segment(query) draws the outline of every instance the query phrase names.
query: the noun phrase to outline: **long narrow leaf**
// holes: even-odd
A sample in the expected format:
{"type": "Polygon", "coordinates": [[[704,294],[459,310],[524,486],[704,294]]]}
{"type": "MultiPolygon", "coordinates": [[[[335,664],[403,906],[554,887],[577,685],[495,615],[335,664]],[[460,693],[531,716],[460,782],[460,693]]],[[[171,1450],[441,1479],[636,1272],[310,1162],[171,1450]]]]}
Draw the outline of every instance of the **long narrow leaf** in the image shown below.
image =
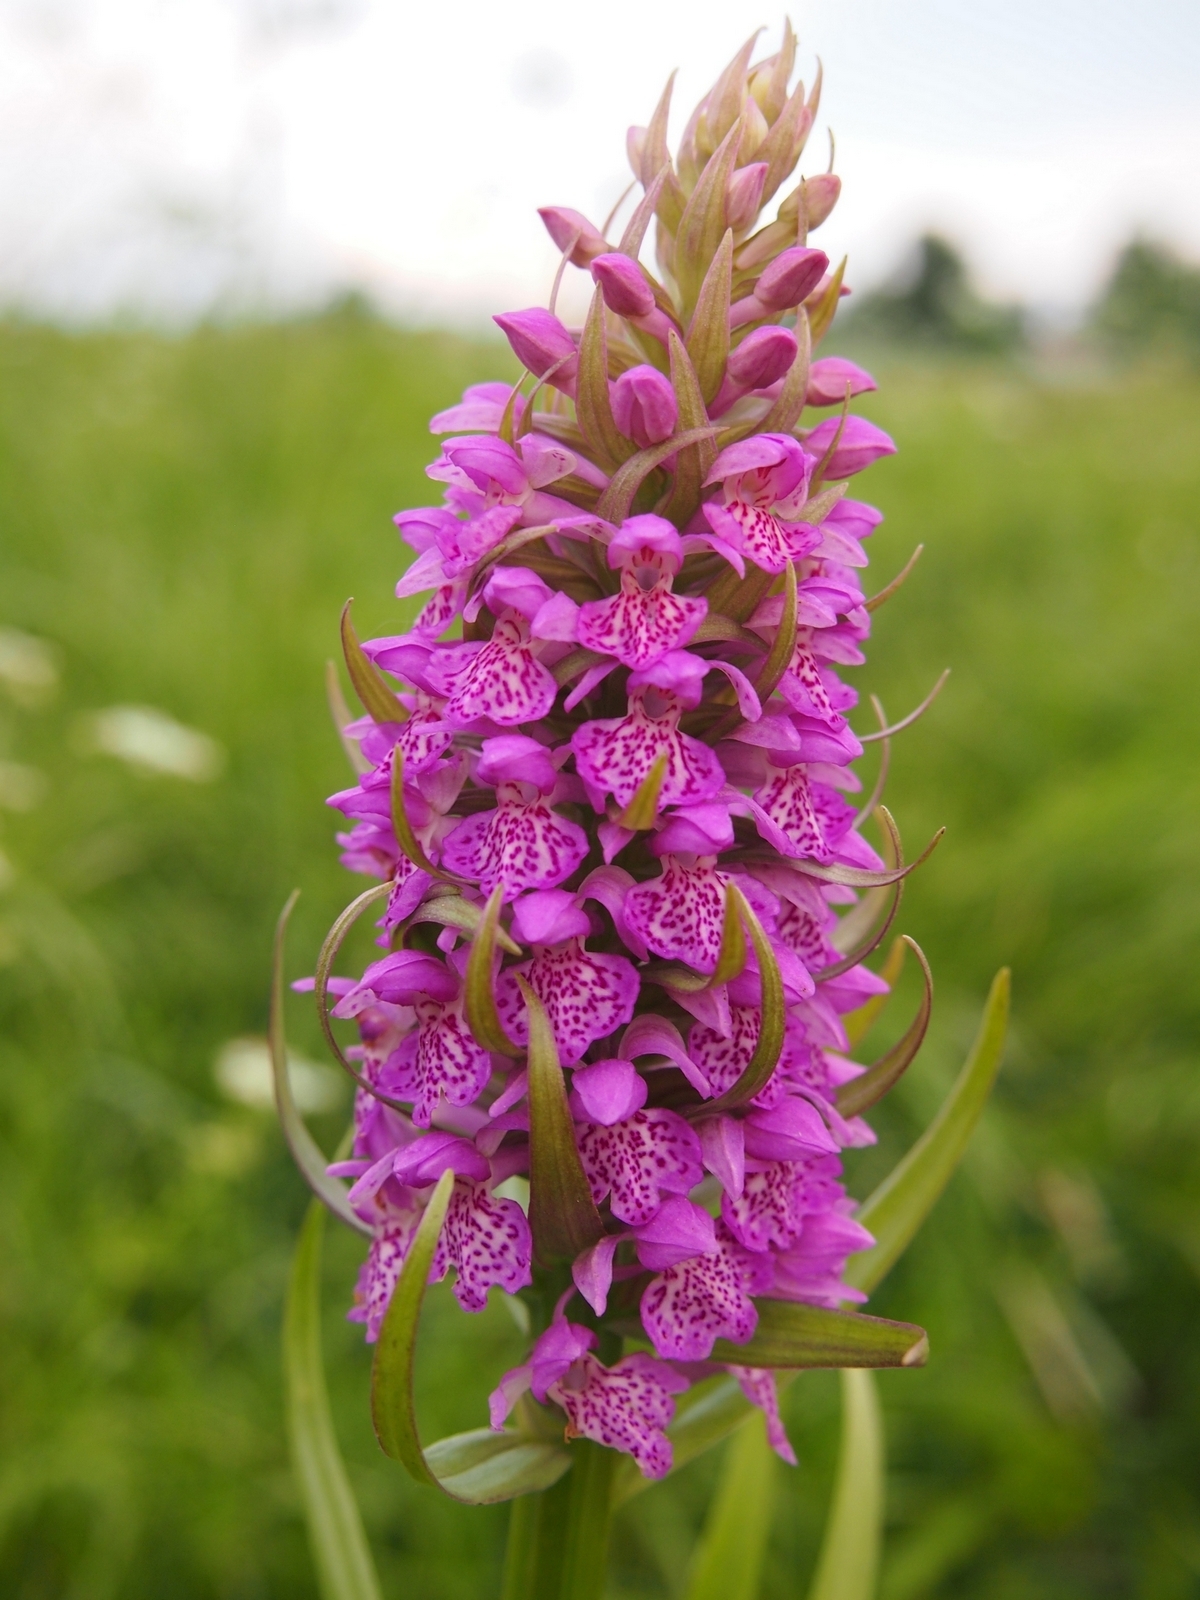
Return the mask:
{"type": "Polygon", "coordinates": [[[755,1302],[759,1315],[757,1330],[749,1342],[741,1345],[718,1339],[713,1349],[713,1361],[757,1367],[795,1369],[861,1367],[911,1367],[925,1364],[928,1354],[928,1339],[923,1329],[913,1324],[787,1301],[760,1299],[755,1302]]]}
{"type": "Polygon", "coordinates": [[[381,1600],[381,1591],[359,1513],[336,1440],[324,1377],[320,1333],[320,1269],[324,1211],[316,1201],[309,1206],[293,1258],[283,1324],[283,1361],[290,1449],[323,1600],[381,1600]]]}
{"type": "Polygon", "coordinates": [[[447,1169],[438,1181],[407,1254],[380,1329],[372,1366],[371,1409],[375,1433],[384,1452],[404,1465],[413,1478],[440,1488],[439,1480],[427,1464],[419,1440],[416,1421],[413,1381],[417,1329],[431,1265],[455,1183],[453,1169],[447,1169]]]}
{"type": "Polygon", "coordinates": [[[771,1521],[776,1480],[776,1460],[768,1445],[761,1415],[753,1417],[735,1433],[727,1448],[720,1479],[694,1558],[685,1600],[756,1600],[771,1521]]]}
{"type": "Polygon", "coordinates": [[[407,813],[404,791],[404,755],[401,747],[398,743],[393,750],[393,761],[390,785],[390,802],[393,831],[402,850],[412,864],[436,879],[454,882],[452,875],[443,871],[432,863],[416,837],[407,813]]]}
{"type": "Polygon", "coordinates": [[[602,1237],[603,1229],[579,1156],[556,1043],[543,1004],[523,978],[517,977],[526,1005],[529,1031],[528,1066],[530,1221],[536,1258],[546,1263],[559,1259],[572,1260],[602,1237]]]}
{"type": "Polygon", "coordinates": [[[978,1032],[962,1070],[933,1122],[896,1168],[861,1206],[856,1217],[876,1238],[875,1246],[850,1258],[844,1277],[849,1284],[869,1292],[880,1282],[911,1241],[953,1175],[981,1115],[997,1075],[1003,1052],[1010,1001],[1011,975],[1006,967],[994,979],[978,1032]]]}
{"type": "Polygon", "coordinates": [[[884,1431],[874,1380],[870,1372],[849,1369],[841,1374],[843,1410],[842,1433],[837,1478],[818,1563],[808,1600],[874,1600],[884,1511],[884,1431]]]}
{"type": "Polygon", "coordinates": [[[357,1231],[369,1233],[370,1229],[354,1212],[348,1203],[346,1186],[326,1172],[327,1160],[305,1125],[293,1098],[288,1067],[284,1012],[285,988],[283,975],[284,953],[287,926],[299,893],[297,889],[288,899],[278,919],[274,939],[269,1020],[269,1038],[276,1105],[283,1134],[298,1168],[316,1197],[341,1221],[357,1231]]]}
{"type": "Polygon", "coordinates": [[[891,997],[903,969],[907,948],[901,938],[896,938],[893,942],[880,974],[888,986],[887,991],[873,996],[862,1006],[844,1017],[843,1022],[849,1044],[852,1049],[863,1039],[891,997]]]}
{"type": "Polygon", "coordinates": [[[356,1070],[341,1049],[332,1028],[328,995],[328,985],[334,963],[347,934],[364,910],[391,892],[391,882],[376,885],[365,891],[340,913],[325,939],[318,957],[314,980],[314,992],[319,1020],[326,1042],[335,1058],[355,1084],[394,1109],[406,1110],[404,1103],[387,1096],[356,1070]]]}

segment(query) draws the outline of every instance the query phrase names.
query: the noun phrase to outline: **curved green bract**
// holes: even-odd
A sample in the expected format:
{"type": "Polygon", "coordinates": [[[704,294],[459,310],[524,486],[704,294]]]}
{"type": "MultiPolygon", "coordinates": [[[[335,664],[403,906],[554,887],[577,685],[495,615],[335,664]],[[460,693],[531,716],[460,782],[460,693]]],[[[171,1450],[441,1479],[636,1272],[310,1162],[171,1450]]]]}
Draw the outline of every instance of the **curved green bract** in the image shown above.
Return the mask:
{"type": "Polygon", "coordinates": [[[932,974],[927,960],[919,945],[907,935],[901,935],[903,942],[916,956],[922,971],[923,991],[916,1016],[903,1036],[859,1077],[841,1086],[836,1095],[836,1105],[840,1114],[846,1117],[858,1116],[868,1110],[887,1094],[907,1069],[919,1051],[926,1033],[932,1009],[933,993],[932,974]]]}
{"type": "Polygon", "coordinates": [[[315,1200],[309,1207],[294,1254],[283,1323],[283,1359],[287,1422],[292,1462],[299,1489],[323,1600],[381,1600],[381,1592],[366,1537],[336,1440],[325,1382],[320,1339],[320,1269],[324,1211],[315,1200]]]}
{"type": "Polygon", "coordinates": [[[510,1056],[520,1055],[520,1047],[508,1038],[499,1019],[493,985],[493,972],[504,886],[498,884],[489,897],[473,938],[464,985],[464,1012],[470,1031],[478,1043],[486,1049],[510,1056]]]}
{"type": "Polygon", "coordinates": [[[849,1284],[869,1292],[881,1281],[921,1227],[958,1165],[986,1103],[1001,1062],[1009,1012],[1011,979],[1009,969],[1003,968],[993,981],[978,1033],[961,1072],[934,1121],[890,1175],[859,1208],[856,1219],[876,1237],[875,1246],[850,1258],[844,1277],[849,1284]]]}
{"type": "MultiPolygon", "coordinates": [[[[757,915],[738,886],[731,882],[727,885],[727,908],[735,911],[749,935],[757,958],[761,988],[761,1018],[759,1034],[753,1055],[732,1087],[716,1100],[704,1103],[703,1110],[706,1115],[722,1112],[742,1104],[759,1092],[770,1078],[782,1051],[786,1025],[785,998],[781,974],[769,939],[757,915]]],[[[726,949],[723,936],[722,955],[726,949]]]]}
{"type": "Polygon", "coordinates": [[[457,1499],[472,1504],[491,1504],[511,1499],[519,1495],[542,1491],[558,1481],[573,1463],[566,1448],[543,1440],[528,1438],[512,1430],[498,1431],[486,1428],[451,1436],[430,1445],[424,1453],[426,1462],[443,1488],[457,1499]]]}
{"type": "Polygon", "coordinates": [[[371,1412],[376,1435],[384,1453],[401,1462],[416,1480],[441,1488],[440,1482],[427,1464],[419,1440],[416,1422],[413,1380],[417,1328],[430,1270],[453,1189],[454,1172],[448,1168],[438,1181],[413,1238],[381,1326],[373,1360],[371,1384],[371,1412]]]}
{"type": "Polygon", "coordinates": [[[397,698],[377,666],[365,655],[351,620],[350,613],[353,599],[346,602],[341,615],[340,632],[347,669],[356,692],[364,708],[377,724],[403,723],[408,717],[408,710],[397,698]]]}
{"type": "Polygon", "coordinates": [[[881,1412],[871,1372],[848,1370],[842,1373],[843,1418],[837,1480],[809,1600],[874,1600],[884,1511],[884,1438],[881,1412]]]}
{"type": "Polygon", "coordinates": [[[294,1101],[288,1071],[286,1038],[283,1014],[285,994],[283,963],[287,925],[299,894],[297,889],[288,899],[278,919],[274,939],[269,1020],[269,1039],[277,1112],[283,1134],[298,1168],[314,1195],[341,1221],[357,1231],[368,1234],[370,1230],[348,1204],[346,1187],[326,1172],[327,1160],[308,1130],[294,1101]]]}

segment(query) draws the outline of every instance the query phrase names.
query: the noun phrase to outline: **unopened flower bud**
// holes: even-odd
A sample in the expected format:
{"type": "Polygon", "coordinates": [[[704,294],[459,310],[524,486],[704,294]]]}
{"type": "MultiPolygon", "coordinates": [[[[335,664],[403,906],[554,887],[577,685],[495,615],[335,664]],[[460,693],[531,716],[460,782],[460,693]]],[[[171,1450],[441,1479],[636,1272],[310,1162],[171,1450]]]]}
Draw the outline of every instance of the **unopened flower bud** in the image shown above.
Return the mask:
{"type": "Polygon", "coordinates": [[[753,331],[730,355],[727,366],[727,379],[743,392],[767,387],[785,375],[795,359],[797,348],[796,337],[791,330],[776,324],[753,331]]]}
{"type": "Polygon", "coordinates": [[[578,367],[578,355],[570,333],[557,317],[544,308],[531,308],[523,311],[498,315],[493,319],[505,333],[517,359],[537,377],[545,377],[549,384],[569,394],[573,389],[578,367]]]}
{"type": "Polygon", "coordinates": [[[797,246],[784,251],[764,270],[755,287],[754,298],[769,311],[785,311],[801,303],[820,281],[828,266],[828,258],[823,251],[797,246]]]}
{"type": "Polygon", "coordinates": [[[841,189],[841,179],[835,173],[824,173],[803,181],[802,190],[807,226],[810,231],[815,229],[827,219],[837,203],[841,189]]]}
{"type": "Polygon", "coordinates": [[[842,403],[849,390],[850,397],[876,389],[877,385],[871,375],[853,362],[841,357],[829,357],[814,362],[810,370],[806,399],[806,405],[825,406],[842,403]]]}
{"type": "Polygon", "coordinates": [[[572,245],[570,259],[574,266],[585,268],[598,256],[608,250],[608,244],[592,223],[580,213],[568,207],[545,207],[538,211],[556,247],[562,252],[572,245]]]}
{"type": "Polygon", "coordinates": [[[674,431],[678,415],[678,407],[674,389],[666,376],[649,365],[640,365],[623,373],[610,388],[613,417],[620,432],[644,449],[669,437],[674,431]]]}
{"type": "Polygon", "coordinates": [[[761,208],[763,189],[768,170],[767,163],[757,162],[742,167],[733,174],[726,189],[726,224],[736,233],[740,233],[751,224],[761,208]]]}
{"type": "Polygon", "coordinates": [[[655,309],[654,294],[639,265],[628,256],[620,252],[610,252],[598,256],[590,263],[594,279],[600,285],[606,305],[617,314],[629,318],[648,317],[655,309]]]}

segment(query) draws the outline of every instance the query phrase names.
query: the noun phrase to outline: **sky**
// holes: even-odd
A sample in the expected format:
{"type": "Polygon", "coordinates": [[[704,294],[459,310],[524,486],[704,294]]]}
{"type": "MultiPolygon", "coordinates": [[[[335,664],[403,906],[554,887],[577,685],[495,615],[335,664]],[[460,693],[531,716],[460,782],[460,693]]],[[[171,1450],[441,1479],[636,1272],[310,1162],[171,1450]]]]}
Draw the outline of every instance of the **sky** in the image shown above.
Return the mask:
{"type": "MultiPolygon", "coordinates": [[[[212,312],[289,311],[359,287],[393,315],[412,321],[477,327],[495,310],[545,302],[557,257],[535,213],[538,204],[570,204],[600,222],[628,184],[625,129],[648,120],[670,70],[678,67],[675,128],[746,37],[763,23],[762,54],[775,48],[783,15],[746,0],[605,0],[601,6],[534,0],[460,0],[455,4],[386,0],[0,0],[0,305],[77,322],[124,316],[177,324],[212,312]]],[[[813,242],[850,260],[848,281],[866,288],[892,275],[919,233],[933,227],[960,243],[984,291],[1068,323],[1098,290],[1121,243],[1140,232],[1200,259],[1200,5],[1188,0],[885,0],[808,0],[791,11],[806,83],[820,56],[825,74],[821,112],[800,170],[825,170],[833,134],[844,199],[813,242]]],[[[567,311],[583,303],[580,282],[565,286],[567,311]]]]}

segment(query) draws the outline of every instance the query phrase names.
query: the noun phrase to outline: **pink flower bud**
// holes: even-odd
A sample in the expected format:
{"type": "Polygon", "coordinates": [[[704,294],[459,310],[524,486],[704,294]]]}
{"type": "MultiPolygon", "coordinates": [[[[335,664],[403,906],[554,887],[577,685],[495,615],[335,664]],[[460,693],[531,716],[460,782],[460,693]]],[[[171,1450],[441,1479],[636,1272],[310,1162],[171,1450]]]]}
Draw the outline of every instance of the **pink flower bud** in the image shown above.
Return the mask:
{"type": "Polygon", "coordinates": [[[815,361],[810,369],[806,404],[816,406],[839,404],[846,398],[847,385],[851,396],[875,390],[877,386],[871,375],[851,361],[838,357],[830,357],[815,361]]]}
{"type": "Polygon", "coordinates": [[[832,480],[846,479],[886,455],[894,454],[896,447],[889,435],[865,418],[848,415],[843,426],[842,419],[835,416],[826,419],[805,438],[805,449],[819,460],[837,437],[837,445],[825,470],[825,478],[832,480]]]}
{"type": "Polygon", "coordinates": [[[815,229],[828,218],[835,206],[840,195],[841,180],[836,174],[827,173],[805,180],[803,191],[807,226],[811,230],[815,229]]]}
{"type": "Polygon", "coordinates": [[[784,251],[764,270],[755,287],[754,296],[758,303],[770,311],[782,311],[797,306],[808,296],[820,280],[828,267],[828,258],[823,251],[797,246],[784,251]]]}
{"type": "Polygon", "coordinates": [[[727,380],[744,392],[768,387],[786,374],[795,359],[797,348],[796,336],[787,328],[773,325],[753,331],[730,355],[727,366],[727,380]]]}
{"type": "Polygon", "coordinates": [[[573,265],[582,268],[587,267],[595,257],[608,251],[609,246],[597,229],[580,213],[567,207],[546,207],[540,209],[539,213],[556,247],[563,252],[576,239],[569,259],[573,265]]]}
{"type": "Polygon", "coordinates": [[[570,394],[573,390],[578,368],[578,356],[570,333],[558,318],[544,308],[531,308],[523,311],[498,315],[493,319],[506,335],[517,359],[537,377],[545,377],[552,386],[570,394]]]}
{"type": "Polygon", "coordinates": [[[669,438],[675,429],[678,413],[677,401],[672,385],[665,375],[649,365],[641,365],[624,372],[610,388],[613,417],[620,432],[643,448],[669,438]]]}
{"type": "Polygon", "coordinates": [[[610,252],[597,256],[591,263],[592,275],[601,288],[606,305],[618,315],[633,318],[649,316],[655,309],[654,294],[639,265],[628,256],[620,252],[610,252]]]}
{"type": "Polygon", "coordinates": [[[737,233],[748,227],[757,215],[762,203],[763,190],[768,170],[768,163],[757,162],[738,169],[729,181],[726,192],[726,224],[737,233]]]}

